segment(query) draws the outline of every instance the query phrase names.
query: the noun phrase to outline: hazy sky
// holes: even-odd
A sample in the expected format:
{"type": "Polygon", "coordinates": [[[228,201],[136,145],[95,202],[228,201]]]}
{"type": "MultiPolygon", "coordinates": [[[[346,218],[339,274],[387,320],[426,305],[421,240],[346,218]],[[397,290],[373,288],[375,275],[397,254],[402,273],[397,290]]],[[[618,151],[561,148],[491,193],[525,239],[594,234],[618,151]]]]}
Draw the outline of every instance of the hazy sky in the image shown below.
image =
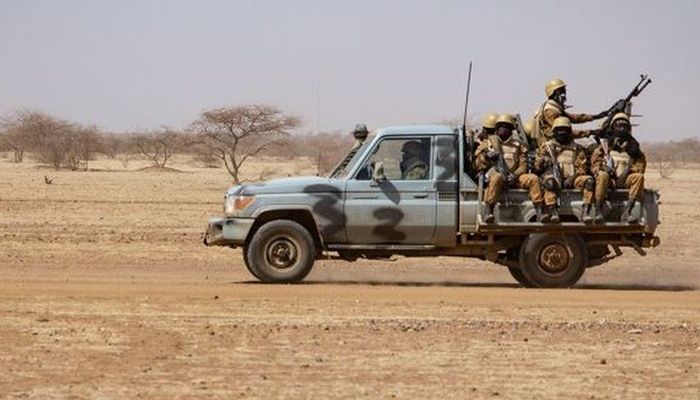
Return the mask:
{"type": "Polygon", "coordinates": [[[427,123],[461,116],[468,59],[475,61],[470,114],[474,118],[488,111],[519,112],[529,116],[544,99],[543,84],[552,77],[561,77],[569,83],[569,101],[578,111],[599,112],[634,86],[641,71],[650,74],[654,82],[636,102],[635,112],[645,115],[635,133],[645,141],[698,136],[696,113],[700,91],[700,1],[351,1],[70,1],[0,0],[0,115],[22,107],[37,108],[67,119],[95,124],[107,130],[119,131],[162,126],[184,127],[206,108],[254,103],[272,103],[304,119],[306,131],[315,129],[318,120],[322,130],[350,129],[359,121],[373,128],[406,123],[427,123]]]}

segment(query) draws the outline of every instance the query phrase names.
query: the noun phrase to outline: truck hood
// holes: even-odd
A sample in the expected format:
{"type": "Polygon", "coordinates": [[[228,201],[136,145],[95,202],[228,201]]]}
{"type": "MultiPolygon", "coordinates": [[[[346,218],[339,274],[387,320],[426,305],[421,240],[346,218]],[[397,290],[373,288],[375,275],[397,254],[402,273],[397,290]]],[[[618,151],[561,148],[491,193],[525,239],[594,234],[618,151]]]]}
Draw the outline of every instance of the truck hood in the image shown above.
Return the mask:
{"type": "Polygon", "coordinates": [[[295,177],[276,179],[260,183],[249,184],[231,187],[228,191],[228,195],[235,195],[239,194],[244,195],[281,194],[304,193],[338,192],[344,190],[344,181],[335,179],[312,176],[307,177],[295,177]]]}

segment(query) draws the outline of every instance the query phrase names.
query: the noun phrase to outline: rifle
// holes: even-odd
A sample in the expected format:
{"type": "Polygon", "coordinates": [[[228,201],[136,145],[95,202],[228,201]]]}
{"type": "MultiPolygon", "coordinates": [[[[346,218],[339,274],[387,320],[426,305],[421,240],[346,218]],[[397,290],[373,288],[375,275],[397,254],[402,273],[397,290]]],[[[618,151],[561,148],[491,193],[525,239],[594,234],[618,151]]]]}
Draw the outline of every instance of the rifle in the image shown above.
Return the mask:
{"type": "Polygon", "coordinates": [[[516,120],[516,127],[520,140],[526,145],[527,155],[527,171],[532,173],[534,162],[535,156],[535,152],[531,151],[532,145],[523,125],[521,117],[519,113],[515,114],[516,120]]]}
{"type": "Polygon", "coordinates": [[[610,153],[608,138],[606,137],[601,137],[600,142],[602,149],[604,153],[606,165],[610,174],[614,174],[615,170],[614,166],[614,162],[610,153]]]}
{"type": "Polygon", "coordinates": [[[611,121],[614,115],[618,113],[627,111],[628,106],[630,103],[632,98],[637,96],[653,81],[646,75],[641,73],[639,82],[630,92],[626,98],[618,100],[611,106],[607,112],[608,114],[606,118],[601,127],[601,130],[604,132],[609,130],[611,121]]]}
{"type": "Polygon", "coordinates": [[[554,178],[559,184],[561,186],[563,181],[562,180],[562,176],[561,171],[556,158],[548,142],[545,142],[545,146],[547,151],[548,152],[551,159],[552,166],[552,170],[554,178]]]}
{"type": "MultiPolygon", "coordinates": [[[[498,142],[491,141],[491,146],[498,154],[498,158],[496,164],[496,169],[503,177],[508,182],[513,174],[508,166],[503,155],[501,144],[499,139],[493,138],[498,142]]],[[[507,188],[507,185],[504,186],[507,188]]]]}

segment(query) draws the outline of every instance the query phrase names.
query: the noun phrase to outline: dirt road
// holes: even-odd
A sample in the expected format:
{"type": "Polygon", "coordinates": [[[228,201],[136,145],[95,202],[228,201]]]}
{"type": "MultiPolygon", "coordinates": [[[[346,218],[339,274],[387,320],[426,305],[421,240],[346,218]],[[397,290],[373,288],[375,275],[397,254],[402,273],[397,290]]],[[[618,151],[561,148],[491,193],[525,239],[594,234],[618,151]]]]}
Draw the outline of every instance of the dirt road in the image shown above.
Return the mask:
{"type": "Polygon", "coordinates": [[[700,301],[697,233],[700,223],[694,191],[700,181],[698,170],[679,170],[671,181],[650,182],[662,188],[662,245],[643,258],[633,253],[587,272],[581,284],[571,290],[529,290],[517,288],[504,270],[480,261],[441,258],[351,263],[320,261],[304,285],[257,285],[243,267],[239,250],[206,248],[199,243],[207,216],[218,213],[226,178],[220,170],[183,169],[184,173],[157,174],[136,172],[55,173],[54,185],[43,184],[44,171],[30,165],[1,164],[0,180],[0,398],[279,398],[369,397],[374,398],[700,398],[700,301]]]}

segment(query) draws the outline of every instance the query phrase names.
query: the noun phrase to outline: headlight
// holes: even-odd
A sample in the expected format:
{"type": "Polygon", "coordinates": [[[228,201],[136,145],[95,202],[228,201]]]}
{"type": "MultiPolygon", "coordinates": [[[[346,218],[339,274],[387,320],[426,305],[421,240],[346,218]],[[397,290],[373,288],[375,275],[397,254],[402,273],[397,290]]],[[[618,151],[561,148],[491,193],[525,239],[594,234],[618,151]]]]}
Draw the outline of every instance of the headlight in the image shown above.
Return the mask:
{"type": "Polygon", "coordinates": [[[224,204],[224,214],[228,216],[230,215],[234,215],[243,210],[254,203],[256,197],[252,196],[234,195],[226,198],[224,204]]]}

